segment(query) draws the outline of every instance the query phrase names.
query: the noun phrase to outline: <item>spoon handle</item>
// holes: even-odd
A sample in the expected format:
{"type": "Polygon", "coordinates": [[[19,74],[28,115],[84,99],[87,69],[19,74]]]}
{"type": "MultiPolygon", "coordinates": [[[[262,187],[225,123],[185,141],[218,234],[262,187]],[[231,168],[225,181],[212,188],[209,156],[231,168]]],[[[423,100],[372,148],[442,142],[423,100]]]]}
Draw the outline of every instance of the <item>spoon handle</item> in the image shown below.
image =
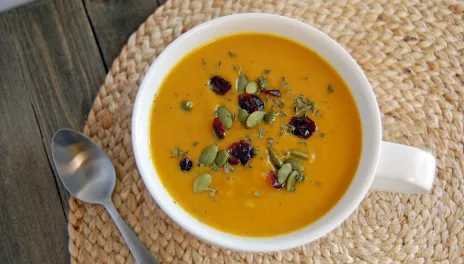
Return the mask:
{"type": "Polygon", "coordinates": [[[134,258],[138,264],[158,264],[157,260],[151,254],[138,238],[135,234],[126,224],[122,218],[119,214],[112,201],[111,198],[107,198],[102,204],[106,209],[109,213],[122,235],[132,254],[134,258]]]}

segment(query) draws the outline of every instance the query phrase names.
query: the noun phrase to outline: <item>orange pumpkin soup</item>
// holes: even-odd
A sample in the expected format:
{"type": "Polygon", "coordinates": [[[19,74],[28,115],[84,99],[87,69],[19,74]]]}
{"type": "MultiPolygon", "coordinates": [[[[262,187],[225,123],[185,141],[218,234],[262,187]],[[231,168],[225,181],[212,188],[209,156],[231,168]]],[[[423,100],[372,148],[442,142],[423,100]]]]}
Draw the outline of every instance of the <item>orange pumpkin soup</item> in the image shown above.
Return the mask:
{"type": "Polygon", "coordinates": [[[160,88],[153,106],[150,127],[152,158],[161,181],[175,202],[191,215],[209,226],[233,234],[257,237],[280,235],[305,227],[319,219],[333,207],[345,193],[355,174],[360,158],[362,143],[361,120],[354,100],[347,86],[339,74],[318,54],[290,40],[271,35],[248,33],[220,38],[193,51],[180,61],[167,76],[160,88]]]}

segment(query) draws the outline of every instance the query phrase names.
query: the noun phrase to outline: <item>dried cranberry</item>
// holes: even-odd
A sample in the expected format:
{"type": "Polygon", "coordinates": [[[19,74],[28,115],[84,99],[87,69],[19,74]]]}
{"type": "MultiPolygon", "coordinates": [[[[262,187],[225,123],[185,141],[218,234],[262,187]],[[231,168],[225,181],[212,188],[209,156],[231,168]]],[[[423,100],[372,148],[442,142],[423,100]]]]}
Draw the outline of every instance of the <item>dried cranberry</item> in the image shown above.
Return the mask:
{"type": "Polygon", "coordinates": [[[220,139],[223,139],[225,136],[225,129],[221,121],[218,117],[215,117],[213,123],[213,127],[216,134],[220,139]]]}
{"type": "Polygon", "coordinates": [[[215,76],[210,79],[209,85],[212,91],[213,91],[217,94],[222,95],[226,94],[231,88],[231,86],[230,82],[227,81],[221,77],[217,76],[215,76]]]}
{"type": "Polygon", "coordinates": [[[239,160],[236,158],[232,156],[229,156],[228,163],[229,161],[229,164],[233,165],[237,165],[239,164],[239,160]]]}
{"type": "Polygon", "coordinates": [[[261,111],[264,107],[264,103],[260,98],[253,94],[243,94],[239,95],[239,107],[245,110],[250,114],[256,111],[261,111]]]}
{"type": "Polygon", "coordinates": [[[233,143],[229,146],[228,151],[229,155],[239,160],[242,165],[247,164],[250,159],[254,156],[254,153],[253,148],[251,144],[242,140],[241,141],[233,143]]]}
{"type": "Polygon", "coordinates": [[[281,94],[279,90],[274,90],[262,89],[262,91],[265,95],[266,94],[274,96],[279,97],[281,96],[281,94]]]}
{"type": "Polygon", "coordinates": [[[304,116],[299,117],[295,116],[290,120],[289,125],[290,126],[294,128],[292,132],[295,135],[301,138],[302,138],[306,139],[312,135],[313,135],[316,130],[316,126],[315,122],[308,117],[304,116]]]}
{"type": "Polygon", "coordinates": [[[267,178],[272,187],[279,189],[280,189],[284,186],[279,184],[276,176],[274,172],[273,171],[269,171],[268,176],[268,178],[267,178]]]}
{"type": "Polygon", "coordinates": [[[193,163],[191,159],[188,157],[186,157],[181,160],[179,165],[181,170],[184,171],[189,171],[192,167],[193,163]]]}

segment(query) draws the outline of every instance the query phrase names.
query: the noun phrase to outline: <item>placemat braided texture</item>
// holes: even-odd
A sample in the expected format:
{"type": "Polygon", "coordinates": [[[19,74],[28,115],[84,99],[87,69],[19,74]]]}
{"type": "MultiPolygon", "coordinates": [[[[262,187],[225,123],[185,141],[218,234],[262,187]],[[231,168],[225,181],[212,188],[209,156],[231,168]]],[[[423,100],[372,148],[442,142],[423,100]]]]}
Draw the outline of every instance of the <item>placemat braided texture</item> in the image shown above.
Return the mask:
{"type": "MultiPolygon", "coordinates": [[[[401,0],[331,2],[292,0],[173,0],[160,7],[129,39],[127,44],[113,64],[94,102],[84,132],[103,147],[112,159],[117,171],[117,183],[113,199],[120,213],[159,260],[164,263],[430,263],[464,263],[464,156],[463,152],[464,124],[463,120],[464,106],[464,2],[401,0]],[[149,194],[136,168],[132,150],[130,130],[132,106],[137,89],[150,65],[159,53],[173,40],[194,26],[216,17],[241,12],[263,12],[283,15],[303,21],[325,32],[344,46],[364,69],[376,94],[381,109],[385,140],[412,145],[432,152],[438,158],[438,174],[432,193],[424,195],[408,195],[377,192],[370,193],[356,212],[337,229],[317,241],[293,250],[267,254],[252,254],[231,252],[200,241],[181,229],[160,210],[149,194]]],[[[84,204],[71,198],[69,217],[71,263],[135,263],[129,251],[106,211],[101,206],[84,204]]]]}

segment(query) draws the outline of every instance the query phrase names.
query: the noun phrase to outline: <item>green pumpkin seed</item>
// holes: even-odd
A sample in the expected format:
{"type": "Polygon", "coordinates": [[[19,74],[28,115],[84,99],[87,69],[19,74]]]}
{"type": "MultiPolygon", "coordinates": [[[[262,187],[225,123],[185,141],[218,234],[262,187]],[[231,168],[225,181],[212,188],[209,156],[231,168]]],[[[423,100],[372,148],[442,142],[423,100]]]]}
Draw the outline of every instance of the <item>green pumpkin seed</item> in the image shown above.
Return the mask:
{"type": "Polygon", "coordinates": [[[215,161],[216,166],[221,167],[226,163],[229,157],[229,156],[228,152],[224,150],[220,150],[217,154],[215,161]]]}
{"type": "Polygon", "coordinates": [[[240,75],[237,80],[237,90],[239,94],[241,94],[245,93],[245,90],[248,83],[246,76],[242,75],[240,75]]]}
{"type": "Polygon", "coordinates": [[[278,168],[282,167],[283,163],[284,162],[280,159],[275,150],[269,147],[268,149],[269,155],[270,160],[273,165],[277,168],[278,168]]]}
{"type": "Polygon", "coordinates": [[[249,115],[247,111],[243,109],[240,109],[238,113],[238,118],[240,122],[244,125],[246,125],[246,121],[249,115]]]}
{"type": "Polygon", "coordinates": [[[270,124],[276,120],[277,116],[277,114],[271,113],[267,113],[264,118],[264,121],[268,124],[270,124]]]}
{"type": "Polygon", "coordinates": [[[210,174],[200,174],[195,180],[193,186],[193,191],[196,193],[200,193],[208,189],[208,188],[211,183],[212,179],[210,174]]]}
{"type": "Polygon", "coordinates": [[[279,169],[277,174],[278,182],[281,185],[286,182],[286,181],[288,177],[292,171],[292,167],[289,163],[285,164],[279,169]]]}
{"type": "Polygon", "coordinates": [[[189,101],[182,101],[181,104],[181,108],[186,111],[191,111],[193,107],[193,103],[189,101]]]}
{"type": "Polygon", "coordinates": [[[308,159],[309,155],[305,153],[297,150],[290,150],[290,155],[296,158],[304,159],[308,159]]]}
{"type": "Polygon", "coordinates": [[[284,161],[285,164],[290,164],[293,169],[298,171],[300,172],[304,171],[304,169],[303,165],[302,165],[297,161],[295,159],[289,158],[284,161]]]}
{"type": "Polygon", "coordinates": [[[231,114],[228,109],[222,106],[219,106],[216,111],[216,113],[218,117],[219,118],[226,129],[230,129],[232,126],[233,121],[232,118],[231,114]]]}
{"type": "Polygon", "coordinates": [[[247,84],[245,89],[247,94],[253,94],[257,92],[258,90],[258,84],[254,81],[250,81],[252,82],[248,82],[248,84],[247,84]]]}
{"type": "Polygon", "coordinates": [[[218,149],[216,145],[212,145],[204,149],[199,158],[198,162],[200,166],[208,166],[212,164],[215,160],[218,150],[218,149]]]}
{"type": "Polygon", "coordinates": [[[299,173],[299,172],[294,170],[294,171],[291,172],[287,179],[286,184],[287,191],[292,192],[294,192],[296,189],[295,185],[296,183],[296,178],[299,173]]]}
{"type": "Polygon", "coordinates": [[[246,121],[246,125],[248,128],[252,128],[258,126],[261,122],[266,114],[266,112],[260,111],[255,111],[248,117],[246,121]]]}

